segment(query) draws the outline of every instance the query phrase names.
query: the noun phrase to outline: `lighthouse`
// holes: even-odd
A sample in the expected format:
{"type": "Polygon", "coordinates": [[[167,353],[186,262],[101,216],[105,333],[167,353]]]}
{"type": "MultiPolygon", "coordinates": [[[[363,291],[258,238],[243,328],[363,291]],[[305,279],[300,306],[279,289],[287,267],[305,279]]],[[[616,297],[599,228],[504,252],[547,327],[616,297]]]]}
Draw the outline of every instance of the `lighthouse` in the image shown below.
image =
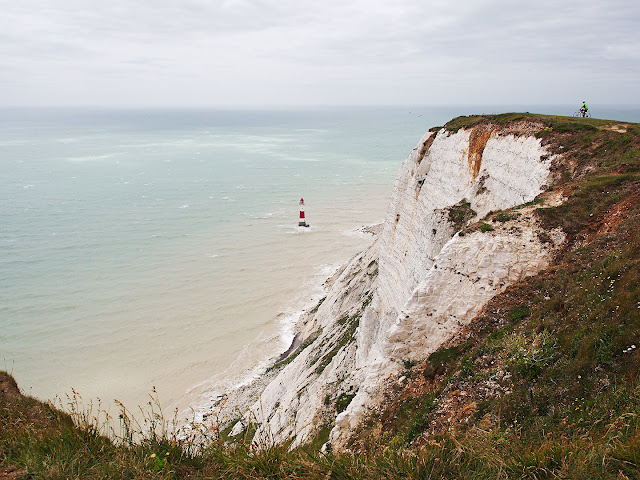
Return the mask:
{"type": "Polygon", "coordinates": [[[299,202],[300,207],[300,211],[299,222],[298,226],[306,227],[310,226],[306,223],[304,208],[304,200],[302,197],[299,202]]]}

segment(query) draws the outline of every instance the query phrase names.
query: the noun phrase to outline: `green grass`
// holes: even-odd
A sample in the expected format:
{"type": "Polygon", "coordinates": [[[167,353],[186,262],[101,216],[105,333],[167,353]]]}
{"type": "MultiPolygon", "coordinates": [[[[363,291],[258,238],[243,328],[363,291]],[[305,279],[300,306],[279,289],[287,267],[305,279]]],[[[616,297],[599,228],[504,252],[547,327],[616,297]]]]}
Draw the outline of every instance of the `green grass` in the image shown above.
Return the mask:
{"type": "Polygon", "coordinates": [[[495,115],[481,115],[461,116],[451,120],[443,127],[452,132],[456,132],[461,129],[466,129],[474,127],[489,120],[499,125],[504,125],[510,122],[519,120],[525,118],[525,114],[519,113],[509,113],[511,114],[495,115]]]}
{"type": "Polygon", "coordinates": [[[353,315],[346,315],[339,319],[337,323],[344,328],[340,335],[329,352],[328,352],[320,358],[316,366],[315,371],[316,374],[320,375],[337,354],[347,345],[352,341],[355,332],[358,327],[361,316],[361,311],[353,315]]]}
{"type": "Polygon", "coordinates": [[[325,301],[326,297],[323,297],[323,298],[319,300],[318,304],[308,313],[313,314],[317,313],[318,310],[324,301],[325,301]]]}
{"type": "Polygon", "coordinates": [[[448,208],[448,219],[455,227],[458,230],[464,226],[476,213],[471,207],[471,204],[465,198],[456,204],[448,208]]]}
{"type": "Polygon", "coordinates": [[[501,211],[494,216],[494,219],[502,223],[510,221],[514,219],[518,216],[517,214],[513,212],[501,211]]]}
{"type": "Polygon", "coordinates": [[[514,306],[509,312],[509,318],[514,322],[516,322],[523,319],[530,315],[530,308],[527,306],[514,306]]]}
{"type": "Polygon", "coordinates": [[[545,124],[548,128],[543,134],[550,135],[554,132],[580,131],[579,132],[591,131],[598,128],[607,127],[621,122],[591,118],[583,118],[537,114],[527,112],[523,113],[510,113],[491,115],[479,115],[463,116],[457,117],[446,123],[444,128],[451,132],[456,132],[461,129],[465,129],[472,128],[480,124],[490,122],[500,126],[504,126],[519,120],[531,119],[540,121],[545,124]]]}
{"type": "Polygon", "coordinates": [[[485,232],[486,232],[494,230],[494,229],[490,224],[484,223],[480,226],[480,231],[484,233],[485,232]]]}
{"type": "Polygon", "coordinates": [[[336,413],[340,413],[346,409],[353,399],[357,393],[357,390],[354,391],[344,392],[340,394],[336,400],[336,413]]]}

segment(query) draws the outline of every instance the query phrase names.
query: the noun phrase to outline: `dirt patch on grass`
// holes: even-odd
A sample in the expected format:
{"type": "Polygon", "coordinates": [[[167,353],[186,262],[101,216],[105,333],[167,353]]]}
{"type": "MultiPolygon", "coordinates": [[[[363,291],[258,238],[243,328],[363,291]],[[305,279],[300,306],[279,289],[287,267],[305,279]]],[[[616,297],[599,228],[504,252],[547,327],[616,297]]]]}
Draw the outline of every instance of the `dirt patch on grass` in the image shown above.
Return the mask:
{"type": "Polygon", "coordinates": [[[613,131],[619,133],[627,133],[627,125],[623,124],[616,124],[612,125],[603,127],[603,129],[613,131]]]}
{"type": "Polygon", "coordinates": [[[0,467],[0,480],[5,480],[22,478],[26,478],[26,472],[15,467],[0,467]]]}
{"type": "Polygon", "coordinates": [[[0,400],[4,403],[10,403],[14,402],[20,398],[21,396],[18,386],[15,380],[8,374],[4,372],[0,372],[0,400]]]}
{"type": "Polygon", "coordinates": [[[535,119],[529,118],[523,118],[525,119],[518,120],[508,124],[500,129],[499,133],[502,135],[532,135],[544,129],[545,125],[540,121],[535,119]]]}
{"type": "Polygon", "coordinates": [[[640,190],[615,205],[611,209],[602,220],[597,231],[597,235],[602,235],[607,234],[615,230],[620,223],[625,219],[628,214],[629,210],[640,203],[640,190]]]}

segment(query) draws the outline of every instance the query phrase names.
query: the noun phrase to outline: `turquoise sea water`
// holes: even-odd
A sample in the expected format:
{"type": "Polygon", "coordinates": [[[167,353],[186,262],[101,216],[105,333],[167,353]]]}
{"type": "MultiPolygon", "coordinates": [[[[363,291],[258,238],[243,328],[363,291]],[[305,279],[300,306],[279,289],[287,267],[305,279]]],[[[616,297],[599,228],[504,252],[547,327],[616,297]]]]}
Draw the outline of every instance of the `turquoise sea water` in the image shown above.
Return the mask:
{"type": "MultiPolygon", "coordinates": [[[[321,282],[340,264],[372,241],[357,228],[383,219],[397,169],[427,129],[460,114],[509,112],[517,107],[347,108],[265,111],[54,109],[0,109],[0,368],[12,372],[25,392],[47,399],[77,390],[86,398],[119,399],[131,408],[145,403],[154,385],[164,405],[184,407],[248,377],[265,359],[287,348],[296,313],[319,299],[321,282]],[[299,197],[305,197],[309,229],[297,228],[299,197]]],[[[601,117],[640,122],[640,109],[603,108],[601,117]]],[[[569,107],[525,108],[531,111],[564,114],[569,107]]]]}

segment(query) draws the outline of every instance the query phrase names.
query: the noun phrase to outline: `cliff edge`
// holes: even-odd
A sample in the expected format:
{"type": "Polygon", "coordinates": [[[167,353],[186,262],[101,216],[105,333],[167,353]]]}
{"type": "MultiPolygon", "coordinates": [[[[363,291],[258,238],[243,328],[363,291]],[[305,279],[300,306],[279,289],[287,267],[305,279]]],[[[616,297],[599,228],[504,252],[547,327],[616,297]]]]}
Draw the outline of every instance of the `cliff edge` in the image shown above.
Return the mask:
{"type": "MultiPolygon", "coordinates": [[[[331,428],[330,440],[334,447],[344,447],[368,411],[381,404],[387,382],[396,381],[405,362],[416,362],[429,356],[469,324],[488,301],[514,283],[547,268],[555,251],[565,242],[565,234],[561,228],[544,228],[531,208],[525,206],[551,186],[563,157],[542,140],[547,125],[532,115],[508,121],[485,119],[467,128],[447,127],[427,132],[400,167],[382,231],[370,248],[348,262],[327,284],[327,297],[299,322],[300,346],[287,358],[275,364],[269,374],[269,380],[261,391],[253,391],[255,401],[231,433],[238,434],[251,424],[256,426],[255,441],[280,443],[291,440],[294,446],[308,442],[321,429],[331,428]],[[478,224],[488,213],[507,210],[513,212],[504,221],[478,224]]],[[[562,203],[562,194],[543,196],[548,206],[562,203]]],[[[224,407],[235,409],[240,405],[233,397],[224,407]]]]}

